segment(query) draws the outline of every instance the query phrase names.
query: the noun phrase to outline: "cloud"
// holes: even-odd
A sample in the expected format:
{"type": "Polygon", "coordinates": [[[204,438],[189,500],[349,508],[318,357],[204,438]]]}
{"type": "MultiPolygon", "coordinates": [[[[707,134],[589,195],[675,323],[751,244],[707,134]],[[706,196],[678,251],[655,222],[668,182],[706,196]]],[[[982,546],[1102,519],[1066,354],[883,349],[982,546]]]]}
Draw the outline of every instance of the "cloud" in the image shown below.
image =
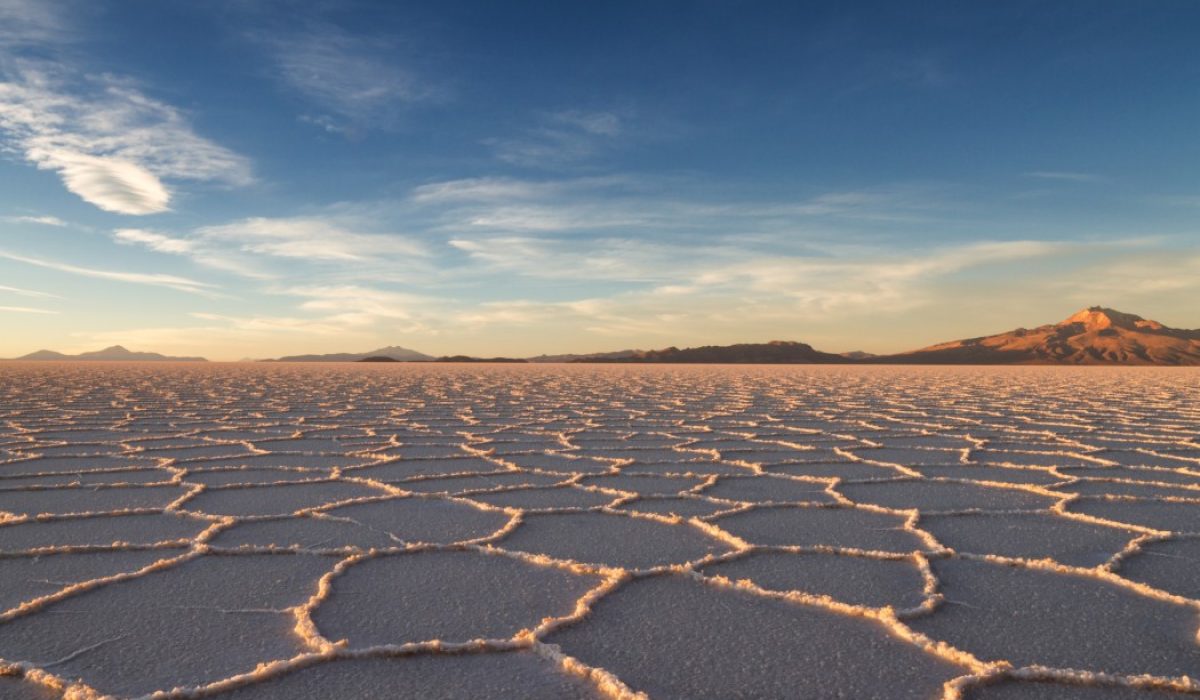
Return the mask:
{"type": "Polygon", "coordinates": [[[61,13],[62,5],[41,0],[0,0],[0,48],[5,47],[9,48],[38,44],[61,39],[67,32],[66,25],[61,13]]]}
{"type": "Polygon", "coordinates": [[[159,273],[144,273],[113,271],[89,268],[53,261],[29,257],[2,251],[0,251],[0,258],[11,260],[34,266],[77,275],[101,279],[169,288],[196,294],[211,295],[214,285],[196,281],[188,278],[159,273]]]}
{"type": "Polygon", "coordinates": [[[0,285],[0,292],[9,293],[20,296],[42,298],[61,298],[56,295],[45,292],[31,290],[4,285],[0,285]]]}
{"type": "Polygon", "coordinates": [[[1101,176],[1094,174],[1082,172],[1060,171],[1034,171],[1025,173],[1026,177],[1042,179],[1063,181],[1083,183],[1088,182],[1098,182],[1104,180],[1101,176]]]}
{"type": "Polygon", "coordinates": [[[15,216],[5,217],[5,220],[16,223],[26,223],[35,224],[58,227],[64,227],[68,226],[67,222],[55,216],[43,215],[45,216],[15,216]]]}
{"type": "Polygon", "coordinates": [[[140,244],[154,251],[173,254],[186,254],[195,251],[195,243],[187,240],[174,238],[155,232],[142,229],[127,229],[114,230],[114,238],[117,242],[125,244],[140,244]]]}
{"type": "Polygon", "coordinates": [[[68,65],[24,62],[0,84],[0,131],[5,149],[17,152],[36,167],[57,172],[68,190],[104,211],[128,215],[144,215],[168,211],[173,194],[164,180],[192,180],[242,187],[253,182],[248,160],[196,134],[178,109],[149,97],[128,82],[112,76],[93,76],[71,80],[68,65]]]}
{"type": "Polygon", "coordinates": [[[413,70],[396,62],[394,58],[397,48],[391,40],[349,33],[333,23],[319,20],[310,20],[301,27],[261,32],[251,35],[252,40],[265,48],[275,65],[277,77],[326,113],[306,116],[301,119],[332,132],[346,132],[368,127],[387,126],[405,105],[440,99],[445,92],[419,79],[413,70]]]}
{"type": "Polygon", "coordinates": [[[49,315],[58,314],[58,311],[35,308],[27,307],[5,306],[0,306],[0,312],[24,313],[49,315]]]}
{"type": "Polygon", "coordinates": [[[405,237],[393,234],[377,234],[354,231],[337,221],[319,217],[273,218],[255,217],[227,224],[203,227],[196,230],[196,235],[205,241],[234,244],[244,251],[277,257],[340,262],[376,261],[393,256],[424,257],[427,253],[422,245],[405,237]]]}
{"type": "Polygon", "coordinates": [[[28,151],[27,157],[40,168],[57,170],[67,189],[81,198],[105,211],[130,215],[143,215],[169,211],[170,193],[159,179],[145,168],[127,160],[85,155],[70,150],[37,148],[28,151]]]}
{"type": "Polygon", "coordinates": [[[588,112],[577,110],[566,110],[541,116],[538,125],[515,137],[507,138],[492,138],[484,141],[493,151],[496,158],[512,165],[553,169],[583,161],[599,153],[602,149],[612,146],[622,131],[622,119],[614,112],[588,112]]]}

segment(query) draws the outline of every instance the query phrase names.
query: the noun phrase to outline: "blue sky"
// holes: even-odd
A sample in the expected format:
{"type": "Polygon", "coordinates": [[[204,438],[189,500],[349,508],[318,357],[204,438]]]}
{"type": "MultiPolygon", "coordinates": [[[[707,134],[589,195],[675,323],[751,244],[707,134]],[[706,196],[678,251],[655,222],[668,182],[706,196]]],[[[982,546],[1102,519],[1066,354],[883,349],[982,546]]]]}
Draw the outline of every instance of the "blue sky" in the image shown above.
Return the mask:
{"type": "Polygon", "coordinates": [[[794,339],[828,350],[890,351],[1057,320],[1084,306],[1101,303],[1183,327],[1200,327],[1200,44],[1200,5],[1193,2],[818,3],[213,2],[0,0],[0,342],[0,357],[45,347],[74,352],[111,344],[221,359],[404,345],[432,353],[525,354],[794,339]]]}

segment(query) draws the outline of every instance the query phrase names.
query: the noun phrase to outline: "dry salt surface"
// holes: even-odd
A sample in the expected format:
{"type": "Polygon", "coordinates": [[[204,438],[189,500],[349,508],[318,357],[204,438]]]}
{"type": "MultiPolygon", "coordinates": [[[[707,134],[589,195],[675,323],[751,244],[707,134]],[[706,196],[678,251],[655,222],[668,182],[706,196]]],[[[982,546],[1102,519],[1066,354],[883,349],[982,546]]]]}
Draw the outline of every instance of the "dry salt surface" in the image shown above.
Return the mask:
{"type": "Polygon", "coordinates": [[[398,698],[855,698],[1149,700],[1200,696],[1200,374],[1186,369],[1021,368],[224,365],[42,364],[0,364],[0,698],[55,700],[214,698],[225,700],[398,698]]]}

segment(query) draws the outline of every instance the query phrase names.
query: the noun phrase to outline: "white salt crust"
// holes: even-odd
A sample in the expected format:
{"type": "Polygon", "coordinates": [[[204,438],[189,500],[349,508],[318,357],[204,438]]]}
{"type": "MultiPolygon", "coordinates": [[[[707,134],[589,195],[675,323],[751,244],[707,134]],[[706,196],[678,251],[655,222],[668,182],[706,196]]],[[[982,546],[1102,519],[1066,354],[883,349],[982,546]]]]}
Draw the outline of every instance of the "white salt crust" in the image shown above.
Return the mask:
{"type": "Polygon", "coordinates": [[[1200,640],[1197,636],[1200,516],[1200,374],[1144,369],[759,367],[98,365],[9,364],[0,385],[0,579],[9,582],[0,616],[0,691],[27,698],[249,698],[297,674],[366,659],[394,659],[399,683],[411,658],[442,657],[466,674],[482,653],[531,683],[530,660],[598,698],[705,697],[730,688],[687,686],[705,674],[676,671],[711,647],[734,659],[757,640],[720,638],[739,610],[763,619],[762,637],[779,645],[754,650],[762,673],[786,672],[833,696],[846,688],[822,686],[822,678],[860,678],[855,697],[966,697],[990,687],[1022,683],[1200,694],[1200,640]],[[1017,610],[990,607],[1022,596],[1032,606],[1075,590],[1079,621],[1097,631],[1118,611],[1088,605],[1141,606],[1157,615],[1156,630],[1129,621],[1082,644],[1044,625],[1006,626],[1017,610]],[[771,627],[782,608],[827,621],[829,657],[789,657],[788,636],[811,631],[771,627]],[[656,623],[696,627],[676,648],[645,646],[656,623]],[[222,618],[242,626],[238,644],[205,643],[203,627],[219,631],[222,618]],[[1075,661],[1073,668],[996,652],[1041,648],[1075,661]],[[199,658],[172,667],[166,647],[138,634],[161,634],[199,658]],[[881,648],[904,648],[928,663],[891,668],[881,648]],[[690,610],[684,600],[711,601],[712,619],[672,618],[690,610]],[[908,688],[881,684],[891,671],[923,677],[908,688]],[[143,677],[116,679],[125,664],[153,666],[143,677]],[[172,629],[190,619],[197,626],[194,646],[172,629]],[[644,598],[659,589],[681,591],[680,600],[644,598]],[[627,629],[609,628],[639,610],[627,629]],[[175,590],[141,601],[141,591],[175,590]]]}

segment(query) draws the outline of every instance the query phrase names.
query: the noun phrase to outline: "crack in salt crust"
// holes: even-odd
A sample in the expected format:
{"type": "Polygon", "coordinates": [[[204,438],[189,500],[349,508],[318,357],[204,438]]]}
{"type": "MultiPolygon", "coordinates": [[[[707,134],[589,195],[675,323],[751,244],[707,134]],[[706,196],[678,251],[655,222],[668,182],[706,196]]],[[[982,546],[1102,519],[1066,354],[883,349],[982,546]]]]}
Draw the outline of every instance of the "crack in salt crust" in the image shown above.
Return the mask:
{"type": "Polygon", "coordinates": [[[815,609],[868,622],[878,633],[962,671],[942,686],[941,698],[952,700],[1004,681],[1152,689],[1200,695],[1200,673],[1135,674],[990,660],[910,626],[950,608],[978,608],[942,590],[937,561],[962,560],[1042,572],[1052,580],[1085,580],[1174,608],[1194,626],[1200,600],[1121,573],[1128,562],[1148,556],[1171,559],[1181,578],[1200,577],[1200,560],[1146,549],[1200,538],[1200,375],[1180,371],[1087,369],[451,367],[81,366],[12,364],[0,385],[0,575],[9,567],[107,552],[160,552],[156,561],[123,572],[23,580],[29,593],[0,613],[0,674],[71,700],[108,698],[103,670],[79,662],[133,642],[114,619],[111,633],[47,659],[28,655],[4,640],[10,626],[37,616],[61,616],[64,634],[81,614],[69,605],[110,587],[128,585],[214,557],[324,557],[330,564],[298,605],[231,608],[179,599],[146,603],[201,614],[290,619],[290,636],[300,653],[282,658],[246,657],[235,675],[169,683],[141,698],[215,698],[339,660],[532,652],[550,671],[586,684],[599,698],[649,698],[597,659],[578,658],[545,639],[559,629],[586,629],[599,604],[631,581],[672,575],[695,581],[717,592],[815,609]],[[519,610],[528,620],[510,637],[454,641],[420,638],[363,646],[326,636],[313,615],[339,594],[339,579],[366,561],[449,552],[543,570],[593,582],[568,610],[519,610]],[[725,577],[722,566],[769,554],[773,560],[815,566],[831,555],[910,566],[921,582],[914,604],[902,608],[855,605],[829,593],[725,577]],[[1029,556],[945,544],[922,526],[922,518],[953,522],[978,515],[997,523],[1068,523],[1109,533],[1124,542],[1089,568],[1054,559],[1053,549],[1028,542],[1029,556]],[[795,544],[756,541],[754,519],[797,510],[812,524],[795,544]],[[612,543],[643,553],[641,568],[622,566],[585,542],[608,532],[635,525],[646,541],[612,543]],[[173,532],[104,536],[107,526],[154,515],[193,525],[191,537],[173,532]],[[260,525],[306,533],[304,542],[236,540],[260,525]],[[494,528],[456,538],[455,513],[494,519],[494,528]],[[1147,503],[1164,507],[1148,525],[1137,514],[1147,503]],[[392,518],[360,519],[355,508],[369,507],[392,518]],[[526,499],[535,506],[492,505],[486,500],[526,499]],[[405,521],[407,504],[433,521],[405,521]],[[898,532],[911,540],[912,551],[895,551],[898,532]],[[571,523],[596,523],[594,532],[570,530],[571,523]],[[563,525],[530,530],[532,520],[563,525]],[[969,506],[946,509],[944,499],[969,506]]]}

